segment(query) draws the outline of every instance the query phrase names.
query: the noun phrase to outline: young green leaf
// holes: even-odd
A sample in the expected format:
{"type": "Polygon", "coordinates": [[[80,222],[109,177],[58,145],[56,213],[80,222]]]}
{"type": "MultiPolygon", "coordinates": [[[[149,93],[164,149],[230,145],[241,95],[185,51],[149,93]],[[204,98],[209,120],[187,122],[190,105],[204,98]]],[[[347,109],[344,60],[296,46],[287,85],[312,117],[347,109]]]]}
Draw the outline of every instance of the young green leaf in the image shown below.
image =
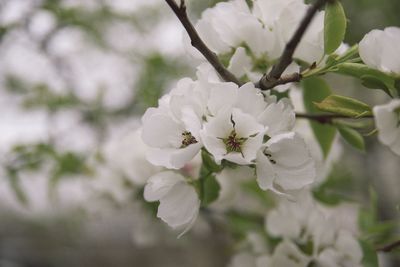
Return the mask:
{"type": "Polygon", "coordinates": [[[211,174],[208,175],[203,177],[202,177],[200,182],[202,183],[202,196],[201,201],[203,206],[207,206],[213,202],[218,198],[220,189],[221,189],[219,184],[217,180],[216,179],[215,175],[211,174]]]}
{"type": "Polygon", "coordinates": [[[339,1],[335,1],[332,3],[328,3],[326,7],[325,13],[324,30],[324,34],[325,54],[333,54],[340,45],[344,39],[346,31],[347,23],[345,13],[343,7],[339,1]]]}
{"type": "Polygon", "coordinates": [[[361,77],[363,87],[364,86],[370,89],[381,89],[387,93],[388,95],[392,95],[389,88],[388,87],[383,81],[379,79],[374,76],[370,75],[365,75],[361,77]]]}
{"type": "Polygon", "coordinates": [[[330,95],[321,102],[319,103],[314,103],[319,110],[336,114],[357,118],[359,117],[368,116],[372,115],[372,111],[370,107],[366,104],[362,102],[355,99],[343,96],[335,95],[330,95]]]}
{"type": "Polygon", "coordinates": [[[379,267],[378,258],[377,259],[377,254],[374,248],[369,242],[362,240],[359,241],[363,252],[362,266],[367,267],[379,267]]]}
{"type": "Polygon", "coordinates": [[[395,87],[397,94],[397,96],[400,96],[400,78],[397,78],[395,81],[395,87]]]}
{"type": "MultiPolygon", "coordinates": [[[[314,104],[314,102],[319,102],[326,98],[332,93],[330,88],[326,82],[322,78],[313,77],[311,78],[305,79],[302,81],[303,89],[303,98],[305,107],[307,112],[311,114],[321,113],[314,104]]],[[[330,125],[325,125],[315,122],[310,122],[313,132],[320,146],[324,156],[326,158],[331,148],[336,132],[336,128],[330,125]]]]}
{"type": "Polygon", "coordinates": [[[222,165],[218,165],[213,159],[211,155],[205,150],[202,150],[201,154],[203,165],[203,167],[207,169],[207,173],[212,172],[216,173],[220,172],[223,168],[223,166],[222,165]]]}
{"type": "Polygon", "coordinates": [[[16,170],[8,169],[7,171],[9,176],[9,180],[10,186],[14,193],[16,197],[20,204],[27,206],[29,205],[29,201],[25,192],[21,186],[20,179],[20,178],[17,171],[16,170]]]}
{"type": "Polygon", "coordinates": [[[381,89],[385,91],[388,95],[392,96],[395,89],[395,78],[390,75],[375,69],[373,69],[363,64],[357,63],[345,63],[337,65],[335,72],[346,75],[361,79],[363,81],[363,85],[371,89],[381,89]]]}
{"type": "Polygon", "coordinates": [[[338,125],[338,130],[340,134],[348,144],[349,144],[355,148],[362,151],[365,151],[365,144],[363,136],[357,131],[347,126],[342,125],[338,125]]]}

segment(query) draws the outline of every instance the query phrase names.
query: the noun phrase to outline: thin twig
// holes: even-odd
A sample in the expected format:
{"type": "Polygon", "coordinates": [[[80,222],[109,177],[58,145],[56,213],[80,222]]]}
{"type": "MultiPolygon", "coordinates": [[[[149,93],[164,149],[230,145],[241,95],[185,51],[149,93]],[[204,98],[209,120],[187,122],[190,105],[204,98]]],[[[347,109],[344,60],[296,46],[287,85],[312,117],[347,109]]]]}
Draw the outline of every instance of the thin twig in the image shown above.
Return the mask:
{"type": "Polygon", "coordinates": [[[187,14],[186,9],[185,1],[181,0],[179,5],[173,0],[165,0],[170,7],[178,18],[184,27],[190,37],[192,46],[196,48],[208,61],[215,69],[221,77],[224,80],[228,82],[233,82],[238,85],[242,85],[242,83],[228,70],[225,67],[220,61],[218,57],[214,52],[210,50],[200,37],[193,25],[190,21],[187,14]]]}
{"type": "MultiPolygon", "coordinates": [[[[286,45],[281,57],[278,63],[274,65],[271,71],[267,74],[263,75],[259,83],[259,87],[263,90],[267,90],[273,88],[277,84],[281,84],[294,81],[298,82],[301,78],[300,74],[297,75],[298,80],[294,79],[294,80],[289,79],[285,76],[281,77],[286,68],[292,63],[294,54],[296,49],[315,15],[319,9],[329,1],[333,0],[318,0],[312,5],[311,5],[306,14],[299,25],[297,29],[292,37],[286,45]]],[[[289,75],[291,77],[296,77],[296,73],[289,75]]]]}
{"type": "Polygon", "coordinates": [[[376,251],[381,252],[390,252],[395,249],[399,247],[400,247],[400,240],[394,242],[384,246],[376,249],[376,251]]]}
{"type": "MultiPolygon", "coordinates": [[[[332,124],[332,121],[335,119],[356,119],[356,118],[344,115],[334,114],[310,114],[296,113],[296,118],[312,120],[322,124],[332,124]]],[[[368,116],[359,117],[362,118],[373,118],[373,115],[366,115],[368,116]]]]}

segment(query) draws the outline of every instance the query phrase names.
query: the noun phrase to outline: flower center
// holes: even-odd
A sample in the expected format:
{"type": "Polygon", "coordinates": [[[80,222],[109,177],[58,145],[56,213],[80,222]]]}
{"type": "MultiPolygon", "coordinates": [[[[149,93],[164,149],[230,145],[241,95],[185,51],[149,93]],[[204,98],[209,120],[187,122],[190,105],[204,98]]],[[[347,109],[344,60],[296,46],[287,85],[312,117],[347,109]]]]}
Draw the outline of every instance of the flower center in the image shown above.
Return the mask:
{"type": "Polygon", "coordinates": [[[179,148],[184,148],[192,144],[198,143],[198,142],[194,136],[188,131],[186,131],[182,133],[182,138],[181,147],[179,148]]]}
{"type": "Polygon", "coordinates": [[[227,153],[236,152],[242,153],[242,146],[245,142],[248,139],[246,138],[242,138],[238,137],[236,132],[234,131],[236,130],[232,130],[232,131],[228,137],[222,140],[224,143],[226,147],[227,153]]]}

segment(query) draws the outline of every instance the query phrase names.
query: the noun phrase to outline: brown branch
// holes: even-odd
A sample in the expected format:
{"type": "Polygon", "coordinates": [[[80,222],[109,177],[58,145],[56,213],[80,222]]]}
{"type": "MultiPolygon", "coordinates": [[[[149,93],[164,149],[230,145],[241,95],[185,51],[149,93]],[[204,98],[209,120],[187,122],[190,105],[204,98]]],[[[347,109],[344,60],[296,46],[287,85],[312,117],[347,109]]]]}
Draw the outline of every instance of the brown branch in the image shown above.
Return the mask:
{"type": "MultiPolygon", "coordinates": [[[[297,74],[297,79],[288,79],[287,76],[281,77],[283,73],[286,69],[292,62],[294,53],[297,47],[318,10],[329,1],[333,0],[317,0],[314,4],[310,6],[300,24],[292,37],[286,45],[282,55],[278,63],[274,65],[272,69],[268,74],[264,74],[259,83],[259,88],[263,90],[267,90],[272,88],[277,85],[286,83],[291,82],[298,82],[301,78],[300,74],[297,74]]],[[[290,77],[296,77],[296,73],[294,73],[288,76],[290,77]]]]}
{"type": "MultiPolygon", "coordinates": [[[[296,113],[296,118],[312,120],[322,124],[332,124],[333,120],[336,119],[358,119],[356,118],[344,115],[334,114],[310,114],[296,113]]],[[[373,118],[373,115],[366,115],[368,116],[359,117],[362,118],[373,118]]]]}
{"type": "Polygon", "coordinates": [[[390,252],[395,249],[399,247],[400,247],[400,240],[394,242],[384,246],[376,249],[377,252],[390,252]]]}
{"type": "Polygon", "coordinates": [[[300,73],[292,73],[292,74],[281,76],[281,77],[277,79],[273,79],[267,78],[269,76],[265,74],[262,77],[259,82],[255,83],[255,87],[259,88],[263,90],[268,90],[280,85],[281,85],[294,82],[300,82],[300,81],[302,77],[300,73]]]}
{"type": "Polygon", "coordinates": [[[241,87],[242,84],[230,71],[226,69],[220,61],[218,57],[214,52],[209,49],[200,37],[193,25],[190,21],[187,14],[186,9],[185,1],[181,0],[179,5],[173,0],[165,0],[170,7],[178,18],[184,27],[190,37],[192,46],[196,48],[207,60],[211,64],[221,77],[221,78],[227,82],[233,82],[241,87]]]}

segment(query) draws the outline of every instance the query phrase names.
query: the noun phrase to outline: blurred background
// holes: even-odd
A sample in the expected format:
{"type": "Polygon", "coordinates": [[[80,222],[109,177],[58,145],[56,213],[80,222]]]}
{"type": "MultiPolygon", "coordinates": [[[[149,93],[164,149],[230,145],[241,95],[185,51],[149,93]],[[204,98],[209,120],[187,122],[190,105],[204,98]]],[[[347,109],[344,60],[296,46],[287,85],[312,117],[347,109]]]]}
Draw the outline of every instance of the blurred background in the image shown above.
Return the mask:
{"type": "MultiPolygon", "coordinates": [[[[232,240],[223,230],[200,221],[189,235],[177,240],[176,234],[154,216],[152,207],[148,208],[141,198],[140,178],[131,163],[140,147],[124,145],[121,141],[140,126],[140,117],[147,108],[156,105],[159,97],[173,87],[175,81],[185,76],[193,77],[198,62],[186,55],[182,42],[182,28],[163,0],[0,0],[0,266],[14,267],[81,266],[226,266],[232,246],[232,240]]],[[[400,160],[372,137],[367,139],[367,153],[362,154],[343,144],[345,158],[335,163],[333,189],[358,202],[362,206],[369,205],[371,187],[378,194],[377,202],[380,220],[396,222],[399,218],[400,202],[400,160]]],[[[396,0],[343,0],[349,20],[349,28],[345,41],[353,45],[372,29],[400,25],[400,2],[396,0]]],[[[362,88],[359,82],[331,75],[328,79],[333,89],[343,95],[354,96],[372,105],[385,103],[387,99],[382,92],[362,88]]],[[[205,8],[215,5],[219,1],[188,1],[191,18],[195,21],[205,8]]],[[[385,266],[400,266],[399,253],[380,256],[385,266]]],[[[396,238],[395,232],[390,232],[386,238],[396,238]]]]}

